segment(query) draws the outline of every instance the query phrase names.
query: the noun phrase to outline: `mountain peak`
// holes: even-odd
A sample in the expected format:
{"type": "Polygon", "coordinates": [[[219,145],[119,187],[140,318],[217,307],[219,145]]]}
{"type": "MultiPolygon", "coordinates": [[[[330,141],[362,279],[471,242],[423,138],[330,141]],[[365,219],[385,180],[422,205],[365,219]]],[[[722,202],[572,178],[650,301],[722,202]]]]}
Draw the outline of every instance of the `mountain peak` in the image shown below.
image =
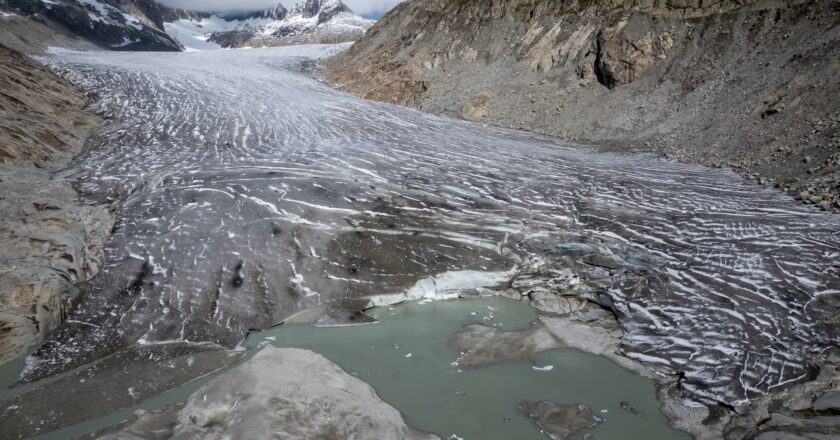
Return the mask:
{"type": "Polygon", "coordinates": [[[173,15],[169,27],[185,46],[196,48],[207,48],[208,43],[226,47],[257,46],[291,44],[322,44],[354,41],[375,23],[357,15],[340,0],[299,0],[296,6],[288,10],[281,4],[261,11],[217,13],[209,13],[173,15]]]}
{"type": "Polygon", "coordinates": [[[297,4],[292,10],[292,14],[297,14],[301,15],[305,18],[319,17],[319,22],[327,21],[339,13],[344,12],[352,13],[354,12],[340,0],[307,0],[297,4]]]}

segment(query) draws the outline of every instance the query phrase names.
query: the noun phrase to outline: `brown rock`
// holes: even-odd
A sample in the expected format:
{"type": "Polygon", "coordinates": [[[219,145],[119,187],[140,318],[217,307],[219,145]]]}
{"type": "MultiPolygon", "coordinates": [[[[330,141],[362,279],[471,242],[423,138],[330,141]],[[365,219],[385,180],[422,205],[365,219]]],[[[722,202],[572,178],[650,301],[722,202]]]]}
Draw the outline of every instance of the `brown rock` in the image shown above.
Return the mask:
{"type": "Polygon", "coordinates": [[[465,119],[476,121],[483,121],[487,116],[489,112],[489,108],[490,98],[487,96],[480,96],[469,100],[465,103],[462,109],[462,114],[465,119]]]}
{"type": "Polygon", "coordinates": [[[103,248],[113,223],[111,215],[105,210],[80,204],[69,183],[52,178],[49,169],[63,165],[82,149],[86,137],[100,122],[99,118],[81,109],[86,103],[86,97],[45,67],[9,49],[0,45],[0,140],[0,241],[0,330],[0,364],[28,352],[43,341],[49,333],[64,320],[79,292],[74,283],[87,280],[95,274],[104,262],[103,248]]]}

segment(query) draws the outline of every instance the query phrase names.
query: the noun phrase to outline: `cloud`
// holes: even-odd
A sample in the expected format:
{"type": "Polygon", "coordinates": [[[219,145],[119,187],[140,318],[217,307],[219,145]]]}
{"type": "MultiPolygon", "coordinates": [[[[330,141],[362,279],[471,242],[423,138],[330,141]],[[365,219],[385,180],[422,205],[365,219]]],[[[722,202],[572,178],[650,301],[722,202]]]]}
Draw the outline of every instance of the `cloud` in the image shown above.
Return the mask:
{"type": "Polygon", "coordinates": [[[170,7],[201,11],[228,11],[239,10],[244,11],[265,9],[277,4],[279,0],[157,0],[157,2],[170,7]]]}
{"type": "Polygon", "coordinates": [[[364,16],[371,17],[379,17],[404,0],[344,0],[344,3],[357,13],[364,16]]]}
{"type": "MultiPolygon", "coordinates": [[[[299,1],[296,0],[156,0],[160,3],[172,7],[195,10],[206,11],[243,11],[258,10],[268,8],[280,3],[287,7],[291,7],[299,1]]],[[[358,14],[369,17],[378,17],[385,13],[403,0],[342,0],[346,4],[358,14]]]]}

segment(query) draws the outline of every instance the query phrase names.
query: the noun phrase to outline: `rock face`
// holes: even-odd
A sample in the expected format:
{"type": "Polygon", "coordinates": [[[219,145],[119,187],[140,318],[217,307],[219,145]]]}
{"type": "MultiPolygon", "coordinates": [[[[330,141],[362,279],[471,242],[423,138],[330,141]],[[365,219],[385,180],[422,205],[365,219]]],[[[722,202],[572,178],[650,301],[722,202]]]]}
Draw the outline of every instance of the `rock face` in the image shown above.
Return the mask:
{"type": "Polygon", "coordinates": [[[0,146],[0,247],[3,251],[0,255],[0,364],[30,351],[44,340],[49,332],[62,322],[79,292],[75,284],[87,280],[97,272],[104,260],[103,248],[113,222],[109,213],[101,209],[80,204],[75,193],[68,183],[51,177],[49,170],[64,164],[83,147],[85,136],[100,123],[98,118],[81,110],[87,101],[84,96],[43,66],[7,48],[0,45],[0,146]]]}
{"type": "Polygon", "coordinates": [[[110,50],[132,50],[177,51],[182,49],[180,43],[165,33],[163,26],[164,8],[151,0],[0,0],[0,8],[31,19],[50,27],[58,33],[72,35],[110,50]]]}
{"type": "Polygon", "coordinates": [[[406,425],[398,411],[379,399],[372,387],[347,373],[324,357],[310,351],[298,349],[280,349],[268,346],[246,363],[214,379],[191,395],[184,406],[177,412],[173,409],[154,414],[141,414],[135,419],[100,437],[106,439],[142,438],[216,439],[239,438],[328,439],[375,438],[382,439],[431,440],[439,437],[418,432],[406,425]]]}
{"type": "Polygon", "coordinates": [[[840,87],[840,7],[834,0],[798,1],[761,0],[708,2],[651,0],[551,1],[546,0],[480,1],[410,0],[393,9],[352,48],[323,64],[327,76],[343,89],[364,97],[503,126],[531,130],[623,151],[654,150],[676,159],[716,166],[730,166],[762,184],[776,186],[824,208],[840,208],[840,167],[836,156],[840,143],[840,116],[834,91],[840,87]]]}
{"type": "MultiPolygon", "coordinates": [[[[289,10],[281,5],[261,11],[242,13],[199,13],[183,12],[167,14],[167,21],[173,35],[187,35],[193,39],[205,40],[223,47],[253,47],[321,43],[338,43],[358,40],[374,22],[358,16],[340,0],[306,0],[289,10]]],[[[191,41],[183,41],[184,45],[190,47],[191,41]]]]}

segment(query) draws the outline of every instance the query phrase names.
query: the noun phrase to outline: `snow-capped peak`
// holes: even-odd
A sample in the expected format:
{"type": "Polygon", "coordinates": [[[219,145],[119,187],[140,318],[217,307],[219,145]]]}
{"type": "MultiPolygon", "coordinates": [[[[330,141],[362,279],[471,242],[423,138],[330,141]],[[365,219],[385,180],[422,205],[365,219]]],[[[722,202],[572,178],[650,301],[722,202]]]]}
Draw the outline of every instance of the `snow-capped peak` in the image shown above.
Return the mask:
{"type": "Polygon", "coordinates": [[[352,13],[354,12],[340,0],[307,0],[304,2],[298,3],[292,10],[292,14],[298,14],[306,18],[312,18],[318,16],[331,17],[340,12],[347,12],[352,13]]]}
{"type": "Polygon", "coordinates": [[[279,4],[275,7],[260,11],[243,13],[205,14],[191,18],[189,13],[184,18],[167,24],[167,32],[179,39],[186,47],[207,48],[208,42],[223,47],[231,47],[313,43],[333,43],[356,40],[374,23],[357,15],[340,0],[304,0],[289,10],[279,4]]]}

